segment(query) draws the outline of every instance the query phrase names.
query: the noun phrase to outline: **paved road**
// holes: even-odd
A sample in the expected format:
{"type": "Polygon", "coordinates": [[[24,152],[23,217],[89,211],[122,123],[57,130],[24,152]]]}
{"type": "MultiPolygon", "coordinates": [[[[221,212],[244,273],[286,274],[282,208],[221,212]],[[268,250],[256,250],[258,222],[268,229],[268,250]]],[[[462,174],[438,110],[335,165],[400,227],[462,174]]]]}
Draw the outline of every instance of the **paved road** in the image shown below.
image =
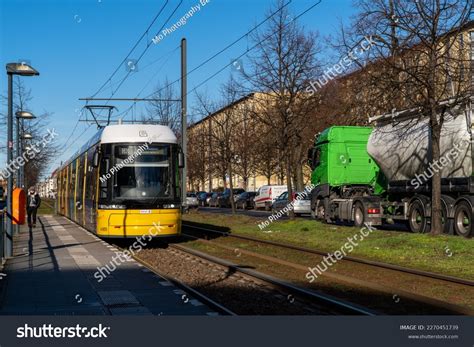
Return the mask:
{"type": "MultiPolygon", "coordinates": [[[[271,215],[271,211],[257,210],[243,210],[239,209],[235,211],[239,215],[244,215],[257,218],[266,218],[271,215]]],[[[231,208],[226,208],[204,207],[199,207],[198,210],[208,213],[223,214],[227,214],[231,216],[232,212],[231,208]]],[[[403,231],[409,231],[404,224],[385,224],[377,228],[382,230],[403,231]]],[[[297,219],[303,219],[310,220],[312,216],[308,215],[298,216],[297,219]]],[[[289,218],[285,215],[279,219],[284,220],[289,218]]],[[[338,225],[345,225],[345,224],[338,223],[338,225]]],[[[346,224],[349,226],[351,226],[350,224],[346,224]]]]}
{"type": "MultiPolygon", "coordinates": [[[[265,218],[271,215],[271,211],[257,210],[247,210],[237,209],[236,212],[237,214],[250,216],[252,217],[265,218]]],[[[198,210],[201,211],[210,213],[231,214],[232,214],[232,212],[231,208],[226,208],[204,207],[199,207],[198,210]]],[[[299,217],[297,218],[301,218],[310,219],[310,214],[299,217]]],[[[286,215],[281,217],[281,219],[287,219],[286,215]]]]}

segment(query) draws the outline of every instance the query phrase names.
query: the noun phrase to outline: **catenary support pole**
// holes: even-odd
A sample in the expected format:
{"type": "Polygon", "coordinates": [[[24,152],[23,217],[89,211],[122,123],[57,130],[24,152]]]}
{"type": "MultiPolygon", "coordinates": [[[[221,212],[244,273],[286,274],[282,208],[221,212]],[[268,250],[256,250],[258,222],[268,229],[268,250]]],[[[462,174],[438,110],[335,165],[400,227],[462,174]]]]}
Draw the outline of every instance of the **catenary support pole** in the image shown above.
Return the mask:
{"type": "Polygon", "coordinates": [[[186,163],[187,155],[187,75],[187,61],[187,53],[186,51],[187,47],[185,37],[181,41],[181,145],[184,157],[185,164],[182,170],[181,175],[181,179],[182,205],[184,206],[186,202],[186,195],[187,191],[186,182],[187,168],[186,170],[187,162],[186,163]]]}

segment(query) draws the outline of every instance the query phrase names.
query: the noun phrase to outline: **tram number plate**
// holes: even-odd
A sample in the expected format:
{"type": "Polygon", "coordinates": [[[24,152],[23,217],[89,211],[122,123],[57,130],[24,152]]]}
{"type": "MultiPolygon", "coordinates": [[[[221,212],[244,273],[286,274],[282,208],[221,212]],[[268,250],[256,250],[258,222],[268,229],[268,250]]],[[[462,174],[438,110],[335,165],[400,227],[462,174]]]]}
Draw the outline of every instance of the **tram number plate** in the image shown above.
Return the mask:
{"type": "Polygon", "coordinates": [[[140,214],[150,214],[151,212],[151,210],[140,210],[140,214]]]}

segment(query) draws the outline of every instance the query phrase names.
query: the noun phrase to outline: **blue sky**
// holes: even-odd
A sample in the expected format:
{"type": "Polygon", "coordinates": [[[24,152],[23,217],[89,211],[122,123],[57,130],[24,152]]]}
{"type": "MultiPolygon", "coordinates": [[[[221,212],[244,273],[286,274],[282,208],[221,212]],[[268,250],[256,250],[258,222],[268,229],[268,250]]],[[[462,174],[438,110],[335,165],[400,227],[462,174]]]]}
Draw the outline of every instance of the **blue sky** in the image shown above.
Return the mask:
{"type": "MultiPolygon", "coordinates": [[[[77,98],[91,96],[108,78],[148,26],[165,1],[156,0],[0,0],[0,57],[2,66],[9,62],[27,60],[42,74],[38,77],[26,77],[22,80],[32,91],[33,100],[30,104],[31,111],[40,114],[46,111],[52,113],[50,124],[59,134],[59,143],[64,143],[71,133],[79,117],[79,111],[85,104],[77,98]]],[[[246,32],[255,24],[262,20],[273,0],[209,0],[187,23],[158,43],[152,45],[137,66],[137,72],[131,74],[114,97],[135,97],[143,89],[142,97],[150,94],[157,83],[165,79],[174,80],[180,75],[179,50],[172,52],[180,43],[182,36],[188,39],[188,71],[246,32]]],[[[307,30],[319,32],[322,37],[335,33],[341,21],[346,22],[354,12],[351,0],[323,0],[321,4],[299,19],[307,30]]],[[[189,90],[246,50],[248,42],[242,41],[188,77],[189,90]]],[[[52,167],[65,160],[96,131],[96,126],[91,126],[86,132],[87,124],[80,123],[73,135],[72,142],[55,161],[52,167]]],[[[179,0],[170,0],[148,37],[149,43],[179,2],[179,0]]],[[[231,72],[230,68],[200,87],[212,96],[231,72]]],[[[201,0],[185,0],[165,27],[169,27],[201,0]]],[[[293,0],[289,7],[293,14],[298,14],[314,4],[317,0],[293,0]]],[[[128,72],[123,64],[112,81],[112,87],[128,72]]],[[[146,46],[143,40],[129,58],[136,59],[146,46]]],[[[112,89],[109,83],[97,97],[110,97],[112,89]]],[[[123,102],[115,102],[119,112],[125,111],[131,104],[123,102]]],[[[6,73],[0,85],[0,93],[6,96],[6,73]]],[[[0,153],[0,165],[4,166],[5,156],[0,153]]],[[[140,106],[136,106],[135,114],[140,114],[140,106]]],[[[190,108],[194,102],[191,97],[190,108]]],[[[133,116],[130,111],[126,117],[133,116]]]]}

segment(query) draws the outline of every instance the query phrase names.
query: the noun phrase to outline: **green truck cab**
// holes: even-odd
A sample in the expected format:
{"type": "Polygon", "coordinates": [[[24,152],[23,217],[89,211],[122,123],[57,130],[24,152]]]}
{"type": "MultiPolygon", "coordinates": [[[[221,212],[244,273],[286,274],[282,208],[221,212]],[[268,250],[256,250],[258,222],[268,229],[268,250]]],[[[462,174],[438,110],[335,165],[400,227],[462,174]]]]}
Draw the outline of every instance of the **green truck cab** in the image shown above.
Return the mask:
{"type": "Polygon", "coordinates": [[[366,149],[368,141],[372,128],[368,127],[344,126],[334,126],[324,130],[316,139],[314,147],[310,150],[309,157],[309,163],[312,169],[311,181],[313,185],[318,186],[326,184],[332,187],[357,186],[365,186],[373,187],[374,194],[382,194],[383,188],[378,182],[378,178],[380,174],[380,169],[374,161],[368,154],[366,149]]]}
{"type": "Polygon", "coordinates": [[[316,137],[314,146],[308,153],[308,163],[312,169],[311,181],[314,187],[311,194],[311,204],[312,216],[316,219],[322,220],[329,223],[338,220],[353,222],[359,227],[368,222],[374,225],[381,225],[380,195],[384,192],[383,175],[378,166],[367,152],[367,143],[372,130],[370,127],[347,126],[334,126],[326,129],[316,137]]]}

